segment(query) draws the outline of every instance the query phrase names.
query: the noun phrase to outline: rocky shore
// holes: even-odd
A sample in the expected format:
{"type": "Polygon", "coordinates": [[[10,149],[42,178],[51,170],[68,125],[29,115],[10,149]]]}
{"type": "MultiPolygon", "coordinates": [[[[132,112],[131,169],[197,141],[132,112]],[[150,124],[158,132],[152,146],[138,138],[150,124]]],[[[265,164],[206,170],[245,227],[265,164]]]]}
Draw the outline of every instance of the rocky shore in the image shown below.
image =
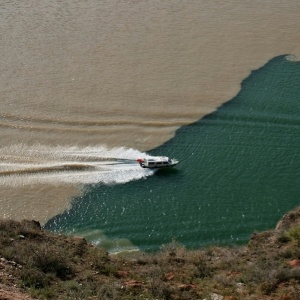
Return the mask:
{"type": "Polygon", "coordinates": [[[17,222],[10,220],[0,221],[0,300],[59,299],[148,299],[180,299],[233,300],[237,299],[300,300],[300,207],[284,215],[274,230],[258,233],[253,233],[247,245],[232,247],[222,247],[212,246],[208,248],[196,250],[188,250],[174,241],[162,247],[159,253],[123,253],[116,255],[110,255],[104,250],[89,244],[83,238],[58,235],[43,230],[38,222],[32,221],[17,222]]]}

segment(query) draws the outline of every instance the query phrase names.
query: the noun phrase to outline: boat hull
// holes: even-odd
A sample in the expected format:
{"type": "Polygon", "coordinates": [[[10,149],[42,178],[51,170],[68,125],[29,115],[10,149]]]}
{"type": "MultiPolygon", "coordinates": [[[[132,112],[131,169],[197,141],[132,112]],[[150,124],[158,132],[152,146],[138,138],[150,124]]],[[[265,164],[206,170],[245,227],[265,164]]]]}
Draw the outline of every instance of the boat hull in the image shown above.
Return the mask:
{"type": "Polygon", "coordinates": [[[140,164],[142,168],[156,169],[160,169],[169,168],[176,166],[178,164],[174,164],[166,166],[160,166],[152,167],[146,166],[142,164],[140,164]]]}

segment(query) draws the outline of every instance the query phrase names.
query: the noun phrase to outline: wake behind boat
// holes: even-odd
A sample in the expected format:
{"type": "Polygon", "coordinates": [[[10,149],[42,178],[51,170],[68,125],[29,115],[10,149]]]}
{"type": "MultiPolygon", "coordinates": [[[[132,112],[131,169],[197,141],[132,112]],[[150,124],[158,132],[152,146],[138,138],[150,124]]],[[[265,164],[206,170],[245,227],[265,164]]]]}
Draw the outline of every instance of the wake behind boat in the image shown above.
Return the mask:
{"type": "Polygon", "coordinates": [[[153,157],[141,158],[137,159],[137,162],[139,162],[140,166],[144,168],[159,168],[172,167],[178,164],[179,162],[179,161],[173,158],[172,160],[171,158],[164,156],[157,156],[153,157]]]}

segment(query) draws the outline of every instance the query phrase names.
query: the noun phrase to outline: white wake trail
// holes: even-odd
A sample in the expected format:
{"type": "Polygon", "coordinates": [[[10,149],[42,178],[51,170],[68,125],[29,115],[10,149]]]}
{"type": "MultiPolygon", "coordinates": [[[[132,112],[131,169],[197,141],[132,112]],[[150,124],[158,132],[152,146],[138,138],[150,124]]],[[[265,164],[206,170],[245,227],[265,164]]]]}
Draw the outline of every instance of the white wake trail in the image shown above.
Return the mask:
{"type": "Polygon", "coordinates": [[[137,157],[145,157],[149,155],[134,149],[122,148],[124,147],[109,149],[103,146],[95,147],[87,147],[83,148],[77,147],[51,147],[40,145],[33,146],[19,145],[16,145],[0,149],[0,185],[24,185],[36,183],[46,183],[57,184],[61,183],[78,184],[94,184],[101,183],[106,184],[123,183],[153,175],[154,171],[147,169],[142,169],[136,161],[137,157]]]}

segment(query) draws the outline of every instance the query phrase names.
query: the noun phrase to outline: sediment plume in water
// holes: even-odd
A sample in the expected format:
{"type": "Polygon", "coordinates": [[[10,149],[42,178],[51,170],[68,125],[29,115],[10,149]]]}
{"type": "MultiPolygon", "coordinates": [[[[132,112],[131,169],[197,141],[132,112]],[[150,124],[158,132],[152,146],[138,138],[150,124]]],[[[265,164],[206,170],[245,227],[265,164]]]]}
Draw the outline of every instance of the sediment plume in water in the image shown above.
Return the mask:
{"type": "MultiPolygon", "coordinates": [[[[236,95],[240,88],[240,84],[250,73],[278,55],[290,54],[289,59],[300,59],[300,2],[296,0],[281,1],[277,0],[221,1],[117,1],[72,1],[67,3],[59,1],[21,1],[11,0],[1,5],[0,62],[1,77],[0,84],[0,156],[2,156],[0,181],[6,187],[1,190],[0,207],[3,216],[9,216],[19,219],[30,216],[42,220],[67,207],[72,196],[80,194],[80,183],[94,183],[106,176],[104,162],[91,162],[85,167],[86,162],[65,159],[40,162],[43,157],[26,162],[28,153],[2,153],[3,149],[25,145],[33,146],[39,144],[52,149],[59,145],[68,149],[75,145],[82,149],[90,146],[105,145],[110,149],[124,147],[146,151],[162,144],[173,136],[179,127],[196,121],[236,95]],[[55,208],[51,213],[45,213],[44,200],[46,195],[55,208]]],[[[116,178],[121,182],[131,173],[118,170],[116,178]]],[[[116,169],[125,165],[117,164],[116,169]]],[[[108,176],[108,183],[113,178],[108,176]]]]}
{"type": "Polygon", "coordinates": [[[279,1],[269,0],[263,1],[255,0],[238,2],[234,1],[131,1],[121,2],[116,0],[106,1],[71,2],[66,5],[62,2],[39,1],[33,6],[31,1],[20,2],[14,0],[1,6],[1,25],[0,46],[2,58],[0,62],[2,73],[0,84],[0,137],[2,145],[23,144],[63,145],[72,146],[106,145],[110,148],[117,147],[127,147],[145,151],[160,145],[172,137],[179,127],[196,121],[236,95],[240,88],[240,84],[250,73],[278,55],[291,54],[295,59],[300,58],[300,20],[299,15],[300,5],[298,0],[279,1]]]}

